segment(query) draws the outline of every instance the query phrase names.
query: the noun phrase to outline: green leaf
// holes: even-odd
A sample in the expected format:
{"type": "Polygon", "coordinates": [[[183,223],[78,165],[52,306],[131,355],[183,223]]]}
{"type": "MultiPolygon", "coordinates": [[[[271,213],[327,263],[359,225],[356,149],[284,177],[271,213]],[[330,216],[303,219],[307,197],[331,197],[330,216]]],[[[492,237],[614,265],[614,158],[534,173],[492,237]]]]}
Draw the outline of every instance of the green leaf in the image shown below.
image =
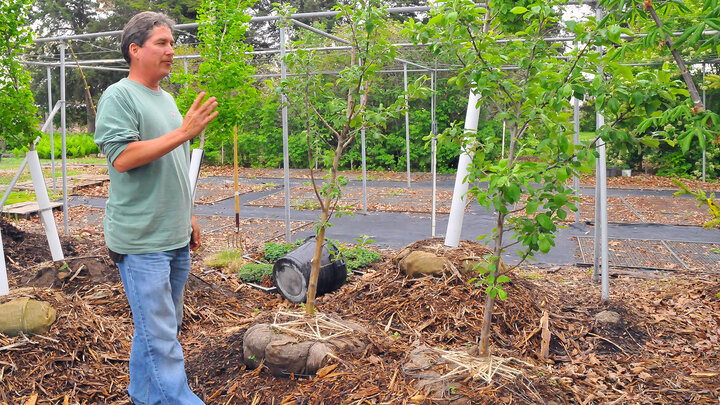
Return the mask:
{"type": "Polygon", "coordinates": [[[549,252],[551,248],[551,244],[549,240],[545,238],[541,238],[538,242],[539,246],[539,250],[543,253],[547,253],[549,252]]]}
{"type": "Polygon", "coordinates": [[[519,185],[512,183],[514,184],[511,184],[507,187],[506,188],[504,192],[505,196],[505,199],[508,203],[513,204],[520,200],[521,193],[521,189],[519,185]]]}
{"type": "Polygon", "coordinates": [[[545,229],[548,230],[552,230],[554,227],[553,221],[551,219],[546,213],[542,213],[538,215],[537,215],[536,219],[539,224],[545,229]]]}
{"type": "Polygon", "coordinates": [[[646,136],[639,139],[639,141],[643,144],[652,148],[656,148],[659,147],[660,142],[656,139],[649,137],[646,136]]]}
{"type": "Polygon", "coordinates": [[[526,208],[526,213],[529,215],[534,214],[538,209],[538,202],[536,201],[529,201],[526,208]]]}
{"type": "Polygon", "coordinates": [[[513,14],[520,15],[518,14],[523,14],[529,11],[528,10],[528,9],[524,7],[520,6],[517,6],[513,8],[509,11],[513,14]]]}
{"type": "Polygon", "coordinates": [[[502,275],[497,278],[497,283],[505,283],[510,281],[510,278],[506,275],[502,275]]]}

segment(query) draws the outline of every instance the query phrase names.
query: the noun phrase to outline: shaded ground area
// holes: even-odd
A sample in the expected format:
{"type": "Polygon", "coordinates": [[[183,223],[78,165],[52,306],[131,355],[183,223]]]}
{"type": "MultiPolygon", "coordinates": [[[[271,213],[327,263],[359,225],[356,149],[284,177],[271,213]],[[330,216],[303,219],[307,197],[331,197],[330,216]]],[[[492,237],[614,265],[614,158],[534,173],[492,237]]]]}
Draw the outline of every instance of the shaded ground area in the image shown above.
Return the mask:
{"type": "MultiPolygon", "coordinates": [[[[611,302],[599,300],[599,287],[590,282],[587,272],[571,267],[553,268],[551,272],[526,266],[506,286],[509,298],[495,307],[492,345],[494,354],[507,359],[522,373],[514,379],[497,378],[493,385],[471,379],[450,382],[439,391],[424,393],[417,384],[429,370],[408,367],[409,353],[420,346],[460,352],[471,351],[476,344],[483,314],[484,290],[468,282],[471,276],[409,279],[402,275],[393,261],[394,251],[386,251],[383,260],[361,275],[354,275],[340,291],[319,298],[319,309],[362,324],[369,332],[370,345],[366,351],[330,360],[331,370],[319,377],[300,376],[274,377],[263,367],[250,372],[241,364],[243,332],[254,323],[269,320],[277,310],[301,310],[273,294],[266,294],[238,282],[235,276],[204,269],[196,263],[187,289],[186,316],[181,338],[185,350],[189,380],[194,390],[209,404],[252,403],[264,404],[441,403],[716,403],[720,395],[720,355],[716,349],[720,340],[720,287],[716,276],[684,272],[657,280],[618,276],[611,280],[611,302]],[[540,358],[540,319],[545,311],[550,315],[550,359],[540,358]],[[621,314],[621,322],[609,325],[595,320],[596,314],[608,308],[621,314]]],[[[57,321],[45,336],[0,337],[0,402],[22,403],[36,396],[40,403],[103,403],[126,404],[127,362],[132,331],[130,313],[114,268],[104,255],[94,255],[97,246],[88,238],[65,238],[66,248],[81,259],[70,259],[66,268],[48,263],[50,253],[20,248],[28,240],[40,246],[44,236],[27,233],[2,222],[6,251],[14,254],[8,267],[12,295],[0,298],[0,304],[14,297],[29,296],[49,302],[59,311],[57,321]]],[[[466,242],[458,250],[445,253],[453,261],[478,254],[474,243],[466,242]]],[[[438,240],[421,242],[434,247],[438,240]]]]}

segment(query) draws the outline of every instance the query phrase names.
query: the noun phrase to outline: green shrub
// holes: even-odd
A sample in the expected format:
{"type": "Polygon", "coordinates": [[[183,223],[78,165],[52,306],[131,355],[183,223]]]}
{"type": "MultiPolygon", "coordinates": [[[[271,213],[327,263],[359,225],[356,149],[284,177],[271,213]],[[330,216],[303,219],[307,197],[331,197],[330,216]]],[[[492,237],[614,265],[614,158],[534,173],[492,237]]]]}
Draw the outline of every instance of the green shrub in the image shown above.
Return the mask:
{"type": "MultiPolygon", "coordinates": [[[[100,152],[97,146],[94,142],[93,135],[86,133],[79,133],[77,134],[71,134],[66,136],[66,142],[67,156],[72,157],[82,157],[91,154],[96,154],[100,152]]],[[[41,158],[48,159],[51,157],[50,146],[50,138],[48,134],[45,134],[41,139],[36,148],[38,154],[41,158]]],[[[59,134],[54,135],[54,155],[57,159],[61,157],[61,150],[62,142],[60,133],[59,134]]]]}
{"type": "Polygon", "coordinates": [[[349,271],[367,267],[371,264],[380,260],[381,258],[381,254],[363,247],[356,247],[343,251],[342,255],[346,262],[347,267],[349,271]]]}
{"type": "Polygon", "coordinates": [[[272,264],[282,257],[289,253],[294,249],[304,243],[304,240],[299,240],[291,244],[280,243],[270,242],[266,243],[264,247],[264,260],[268,263],[272,264]]]}
{"type": "Polygon", "coordinates": [[[241,266],[238,270],[238,275],[240,279],[244,282],[248,282],[257,283],[261,282],[265,276],[272,277],[273,265],[265,263],[249,263],[241,266]]]}

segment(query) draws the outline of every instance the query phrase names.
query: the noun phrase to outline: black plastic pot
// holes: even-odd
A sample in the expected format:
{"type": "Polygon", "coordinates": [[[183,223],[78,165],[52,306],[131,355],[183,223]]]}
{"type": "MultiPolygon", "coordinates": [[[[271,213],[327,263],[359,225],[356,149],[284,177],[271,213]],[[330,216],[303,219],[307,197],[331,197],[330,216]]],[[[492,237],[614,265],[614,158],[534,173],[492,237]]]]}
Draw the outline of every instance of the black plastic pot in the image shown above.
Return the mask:
{"type": "MultiPolygon", "coordinates": [[[[273,267],[273,278],[280,294],[291,302],[296,303],[306,302],[307,292],[311,270],[311,262],[315,252],[316,238],[312,236],[306,239],[304,243],[294,250],[276,261],[273,267]]],[[[336,247],[331,244],[328,250],[328,243],[324,243],[322,251],[320,273],[318,278],[317,295],[318,296],[338,290],[345,282],[347,278],[347,269],[345,261],[341,258],[336,247]]]]}

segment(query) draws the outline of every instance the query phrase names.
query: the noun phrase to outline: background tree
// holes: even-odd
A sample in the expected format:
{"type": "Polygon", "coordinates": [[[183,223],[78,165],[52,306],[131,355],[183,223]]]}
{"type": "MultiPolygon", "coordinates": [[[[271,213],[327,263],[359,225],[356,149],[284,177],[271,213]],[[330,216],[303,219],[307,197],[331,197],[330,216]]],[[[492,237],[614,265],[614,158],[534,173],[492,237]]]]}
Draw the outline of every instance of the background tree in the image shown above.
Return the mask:
{"type": "Polygon", "coordinates": [[[257,95],[254,80],[249,77],[255,70],[248,64],[252,47],[244,42],[249,20],[248,9],[254,1],[242,1],[229,3],[219,0],[204,0],[199,8],[199,24],[198,37],[200,41],[199,52],[202,60],[197,66],[197,71],[190,70],[187,74],[176,68],[172,78],[173,82],[182,85],[178,102],[181,111],[187,110],[200,91],[206,91],[208,96],[215,96],[218,101],[218,117],[207,126],[206,134],[208,143],[216,147],[232,137],[234,125],[239,125],[241,131],[244,124],[253,125],[246,118],[257,95]]]}
{"type": "Polygon", "coordinates": [[[29,145],[38,132],[37,127],[38,119],[36,115],[37,111],[30,88],[30,76],[19,61],[19,57],[27,48],[31,42],[31,33],[28,28],[29,22],[28,13],[32,1],[24,0],[13,0],[0,3],[0,46],[0,131],[3,140],[8,143],[2,147],[16,147],[29,145]]]}
{"type": "Polygon", "coordinates": [[[373,106],[367,102],[374,90],[382,68],[392,63],[396,50],[386,37],[385,30],[387,26],[385,7],[374,1],[357,0],[345,5],[338,5],[336,9],[340,11],[338,18],[345,23],[339,34],[350,41],[349,59],[337,75],[332,76],[319,73],[319,65],[316,52],[304,49],[304,41],[295,43],[293,52],[288,55],[289,67],[297,76],[283,82],[283,88],[288,94],[291,103],[304,106],[306,147],[312,183],[322,213],[317,225],[317,239],[308,288],[306,312],[312,314],[315,310],[315,298],[320,267],[322,248],[325,242],[325,231],[336,212],[337,204],[342,195],[342,186],[348,181],[337,173],[343,153],[351,144],[363,128],[371,133],[377,128],[382,126],[388,117],[398,114],[403,109],[404,99],[400,96],[393,105],[385,106],[373,106]],[[316,160],[328,170],[322,185],[318,187],[313,168],[316,160]],[[314,152],[319,148],[320,154],[314,152]]]}

